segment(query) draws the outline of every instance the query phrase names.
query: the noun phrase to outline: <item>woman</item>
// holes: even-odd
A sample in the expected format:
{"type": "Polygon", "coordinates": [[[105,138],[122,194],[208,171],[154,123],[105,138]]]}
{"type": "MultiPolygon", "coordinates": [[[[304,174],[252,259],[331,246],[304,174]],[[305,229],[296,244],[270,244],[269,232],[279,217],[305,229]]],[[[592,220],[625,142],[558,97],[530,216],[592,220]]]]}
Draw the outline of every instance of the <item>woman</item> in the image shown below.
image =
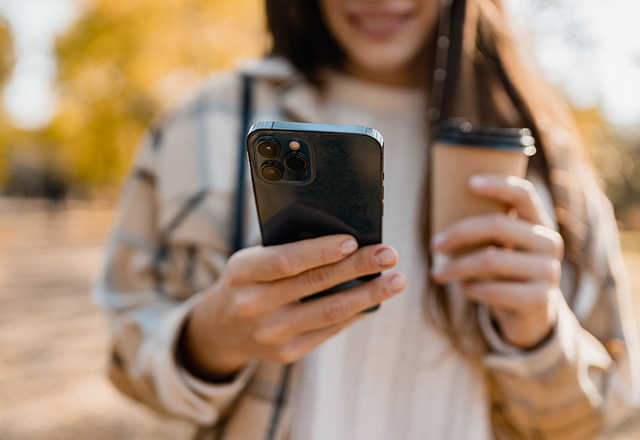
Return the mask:
{"type": "MultiPolygon", "coordinates": [[[[239,73],[216,76],[149,131],[125,190],[103,272],[93,292],[98,303],[109,311],[113,343],[110,377],[121,390],[159,411],[196,422],[201,438],[384,439],[594,438],[637,401],[637,340],[612,211],[582,153],[567,107],[519,61],[506,30],[506,17],[499,0],[439,1],[431,0],[267,0],[269,26],[274,38],[274,55],[239,73]],[[253,90],[251,119],[368,125],[385,135],[385,243],[360,249],[350,236],[329,236],[276,247],[251,246],[228,257],[234,214],[238,137],[242,135],[242,78],[249,78],[253,90]],[[445,116],[463,116],[480,125],[531,127],[541,150],[531,163],[526,180],[511,176],[477,175],[469,186],[478,197],[497,200],[518,214],[468,217],[432,239],[424,225],[429,202],[423,190],[431,124],[445,116]],[[300,304],[298,299],[349,279],[394,268],[379,278],[336,295],[300,304]],[[458,256],[445,264],[428,270],[427,254],[431,250],[458,256]],[[370,315],[358,312],[383,301],[382,309],[370,315]],[[480,245],[480,250],[459,255],[456,250],[480,245]]],[[[259,228],[253,211],[244,226],[247,245],[260,243],[259,228]]]]}

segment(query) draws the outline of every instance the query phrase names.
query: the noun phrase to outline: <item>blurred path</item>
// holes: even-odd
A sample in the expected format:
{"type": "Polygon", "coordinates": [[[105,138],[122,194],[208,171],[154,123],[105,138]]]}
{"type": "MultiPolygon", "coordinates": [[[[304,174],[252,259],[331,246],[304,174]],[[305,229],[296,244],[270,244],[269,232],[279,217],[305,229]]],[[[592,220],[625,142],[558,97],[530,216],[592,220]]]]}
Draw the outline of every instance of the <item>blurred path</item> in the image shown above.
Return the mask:
{"type": "Polygon", "coordinates": [[[163,420],[141,406],[122,397],[105,379],[104,372],[108,341],[103,319],[92,305],[88,294],[90,278],[100,257],[101,245],[111,218],[111,210],[94,203],[70,203],[66,209],[53,213],[47,212],[45,203],[0,200],[0,440],[37,440],[190,439],[193,429],[185,423],[163,420]]]}
{"type": "MultiPolygon", "coordinates": [[[[104,321],[89,300],[89,280],[99,261],[102,243],[113,214],[107,205],[91,202],[74,202],[58,212],[49,213],[45,203],[36,201],[11,201],[0,199],[0,440],[151,440],[189,440],[194,430],[186,423],[162,419],[143,407],[121,396],[105,379],[104,370],[108,344],[104,321]]],[[[632,283],[637,296],[636,311],[640,318],[640,246],[640,235],[626,234],[623,240],[632,283]]],[[[640,416],[636,416],[619,429],[609,440],[640,439],[640,416]]]]}

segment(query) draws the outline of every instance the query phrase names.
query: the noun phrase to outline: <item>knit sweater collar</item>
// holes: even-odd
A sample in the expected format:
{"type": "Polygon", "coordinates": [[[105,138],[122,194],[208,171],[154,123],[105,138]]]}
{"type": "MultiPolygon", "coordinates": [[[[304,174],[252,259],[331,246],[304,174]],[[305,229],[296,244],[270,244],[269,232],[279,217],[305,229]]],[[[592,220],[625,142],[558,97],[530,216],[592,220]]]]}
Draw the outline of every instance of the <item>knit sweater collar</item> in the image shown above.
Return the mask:
{"type": "Polygon", "coordinates": [[[405,87],[384,85],[364,80],[333,70],[326,70],[321,73],[322,87],[317,87],[311,84],[285,59],[278,57],[268,57],[247,64],[241,69],[242,73],[256,79],[268,81],[275,84],[277,100],[281,109],[287,113],[291,119],[301,122],[316,123],[326,123],[323,110],[325,100],[328,95],[339,98],[342,104],[354,103],[354,107],[362,107],[374,110],[393,113],[399,110],[410,108],[419,108],[425,98],[424,90],[420,87],[405,87]]]}

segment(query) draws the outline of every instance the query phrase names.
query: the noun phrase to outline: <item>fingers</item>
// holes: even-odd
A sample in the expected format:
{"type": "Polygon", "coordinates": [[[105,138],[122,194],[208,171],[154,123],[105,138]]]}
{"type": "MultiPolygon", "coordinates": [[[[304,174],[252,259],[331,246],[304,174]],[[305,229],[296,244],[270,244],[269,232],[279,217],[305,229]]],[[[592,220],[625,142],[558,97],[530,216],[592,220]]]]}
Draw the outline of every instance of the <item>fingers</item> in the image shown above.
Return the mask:
{"type": "Polygon", "coordinates": [[[363,311],[384,301],[400,293],[406,287],[406,279],[402,273],[392,273],[379,277],[348,290],[306,302],[293,304],[274,313],[264,325],[261,337],[268,342],[287,339],[293,337],[298,334],[336,325],[351,319],[363,311]]]}
{"type": "Polygon", "coordinates": [[[317,267],[295,276],[272,283],[266,287],[268,291],[263,297],[267,303],[268,309],[273,310],[310,295],[321,292],[344,282],[352,280],[362,276],[375,274],[395,266],[398,261],[398,255],[394,248],[382,244],[366,246],[338,263],[317,267]]]}
{"type": "Polygon", "coordinates": [[[480,196],[501,202],[514,208],[518,212],[518,217],[529,221],[535,224],[539,224],[549,228],[553,228],[553,222],[547,213],[541,200],[534,186],[530,181],[513,176],[509,176],[492,174],[480,174],[471,177],[469,184],[473,192],[480,196]]]}
{"type": "Polygon", "coordinates": [[[560,262],[548,256],[533,254],[517,251],[510,251],[492,247],[458,257],[440,267],[432,268],[431,275],[435,282],[442,284],[458,280],[487,279],[485,278],[520,281],[531,281],[544,280],[554,283],[560,278],[560,262]]]}
{"type": "Polygon", "coordinates": [[[564,247],[562,237],[556,232],[548,228],[539,225],[535,225],[527,221],[511,218],[502,213],[492,213],[469,217],[458,222],[437,236],[433,237],[432,244],[435,250],[444,253],[453,253],[458,250],[479,245],[494,244],[502,246],[511,245],[521,250],[541,254],[550,255],[558,259],[562,258],[564,247]]]}
{"type": "Polygon", "coordinates": [[[310,269],[340,261],[357,250],[358,245],[354,238],[348,235],[331,235],[282,245],[265,247],[258,246],[241,250],[230,257],[227,267],[227,271],[233,282],[260,281],[271,281],[294,276],[310,269]]]}
{"type": "Polygon", "coordinates": [[[302,334],[277,346],[270,357],[271,359],[284,364],[292,363],[300,359],[306,354],[327,340],[341,331],[359,321],[365,317],[364,315],[358,315],[348,320],[332,326],[302,334]]]}
{"type": "Polygon", "coordinates": [[[522,282],[479,281],[477,282],[462,283],[463,290],[469,299],[473,301],[485,303],[492,306],[509,310],[516,312],[523,313],[544,309],[548,307],[550,284],[544,281],[530,283],[522,282]]]}

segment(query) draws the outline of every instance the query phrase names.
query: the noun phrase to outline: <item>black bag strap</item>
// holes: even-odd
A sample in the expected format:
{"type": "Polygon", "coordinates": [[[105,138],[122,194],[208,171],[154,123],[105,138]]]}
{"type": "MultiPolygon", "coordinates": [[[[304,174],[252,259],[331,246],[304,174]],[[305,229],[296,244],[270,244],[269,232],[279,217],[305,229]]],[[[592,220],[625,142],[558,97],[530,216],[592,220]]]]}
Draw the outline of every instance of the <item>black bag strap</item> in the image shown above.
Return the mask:
{"type": "MultiPolygon", "coordinates": [[[[248,131],[251,118],[252,108],[252,79],[248,76],[243,74],[241,77],[242,87],[242,96],[240,110],[240,123],[238,136],[236,196],[232,220],[233,226],[232,230],[233,234],[230,241],[231,247],[230,255],[243,248],[243,232],[245,204],[244,196],[245,188],[245,179],[247,164],[247,156],[245,144],[246,135],[248,131]]],[[[193,439],[194,440],[219,440],[223,438],[229,417],[225,417],[214,426],[200,426],[193,439]]]]}
{"type": "Polygon", "coordinates": [[[462,53],[464,24],[466,12],[466,0],[443,0],[440,12],[433,73],[429,107],[427,115],[432,124],[432,129],[441,119],[463,115],[455,115],[454,101],[456,95],[459,78],[462,53]]]}
{"type": "MultiPolygon", "coordinates": [[[[252,113],[252,79],[246,75],[242,75],[242,89],[241,122],[238,141],[238,160],[236,194],[234,217],[234,224],[231,253],[234,253],[243,247],[243,233],[245,200],[244,199],[245,178],[247,166],[246,136],[249,130],[252,113]]],[[[292,368],[292,363],[283,367],[281,381],[278,390],[278,394],[274,406],[273,412],[266,436],[266,440],[274,440],[278,430],[284,404],[286,398],[288,381],[292,368]]],[[[223,436],[224,426],[218,426],[218,437],[223,436]]]]}
{"type": "Polygon", "coordinates": [[[245,187],[245,180],[247,164],[247,155],[245,143],[247,133],[250,127],[251,116],[252,112],[252,79],[246,75],[242,75],[241,79],[242,83],[242,93],[240,126],[238,142],[238,156],[237,175],[236,196],[234,214],[234,223],[233,234],[231,244],[231,255],[243,247],[243,234],[245,203],[244,197],[245,187]]]}

